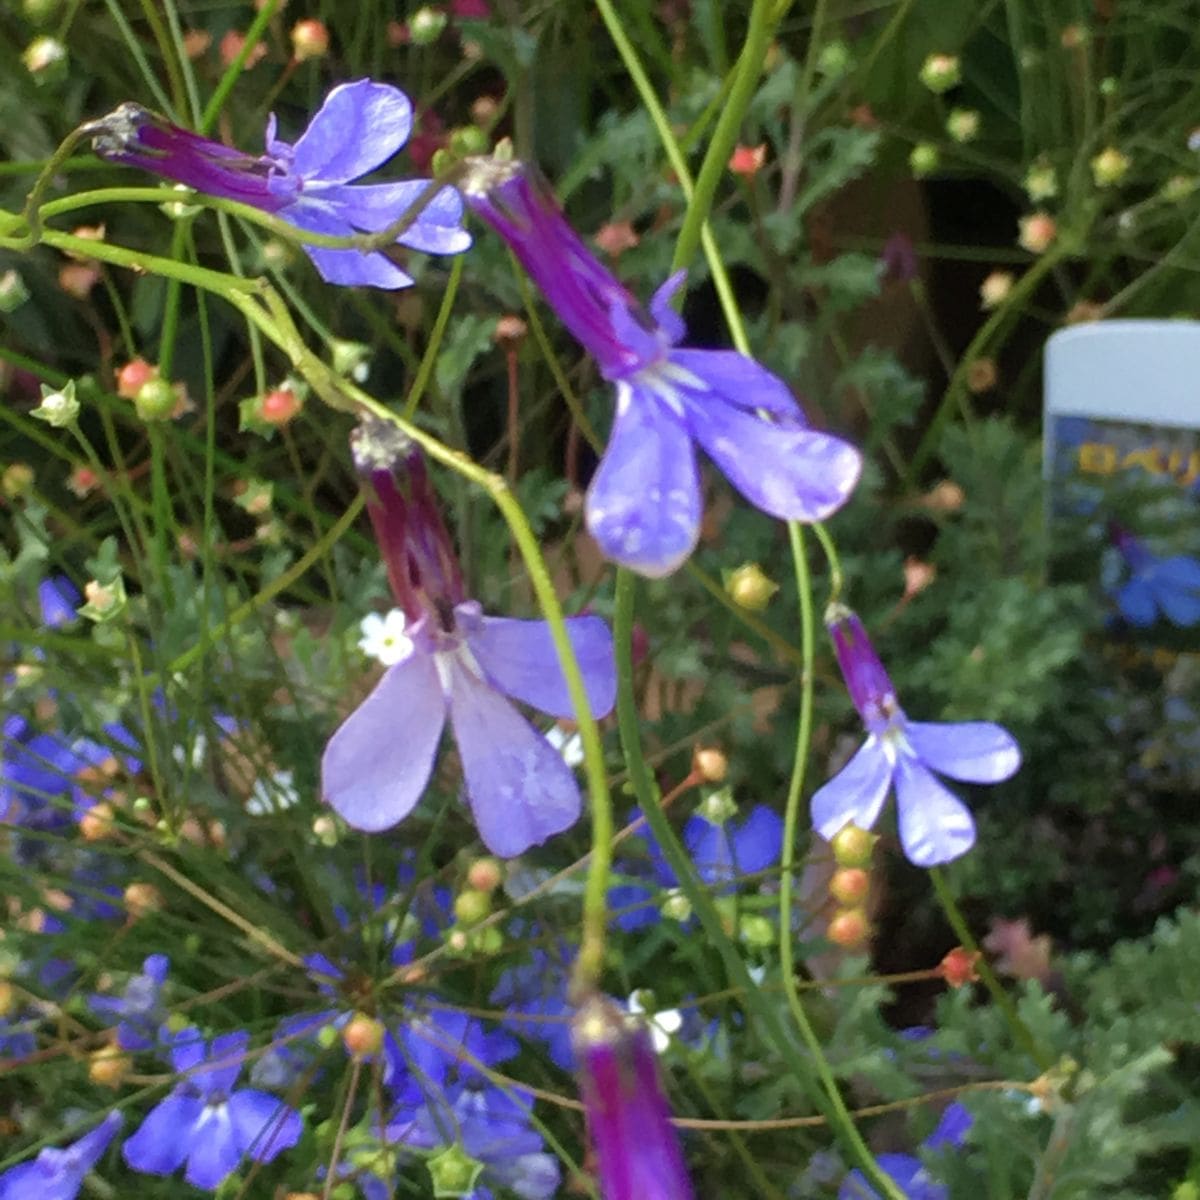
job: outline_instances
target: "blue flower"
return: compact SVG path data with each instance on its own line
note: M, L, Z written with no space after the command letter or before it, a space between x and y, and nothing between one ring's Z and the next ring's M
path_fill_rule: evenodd
M515 710L508 696L559 718L576 716L546 622L484 617L478 605L466 599L459 568L420 454L394 427L377 422L362 426L353 445L371 517L399 609L365 624L362 645L388 667L376 687L330 738L322 760L322 792L329 803L353 827L375 833L396 824L412 811L426 787L447 718L454 730L471 810L483 841L494 854L511 858L575 824L582 806L577 780L556 749ZM616 681L610 632L602 619L586 616L567 621L568 634L576 651L593 713L601 717L614 706Z
M118 1021L117 1042L120 1048L127 1051L149 1050L158 1042L160 1028L167 1016L160 994L169 969L169 958L162 954L152 954L144 960L142 973L131 977L120 997L97 994L89 996L88 1003L93 1012L106 1019Z
M1112 592L1115 602L1124 619L1140 629L1152 626L1161 616L1174 625L1186 628L1200 623L1200 561L1183 554L1162 558L1152 553L1142 540L1114 522L1110 524L1110 534L1129 570L1129 578Z
M502 236L564 324L596 360L602 375L616 387L616 412L610 442L588 490L585 512L588 528L608 557L651 578L670 574L688 558L699 538L702 497L694 444L700 445L750 503L777 517L808 522L822 520L844 504L858 481L862 460L857 450L838 438L810 429L788 386L748 357L734 351L681 348L685 328L669 301L684 279L680 272L655 293L647 312L600 263L567 223L544 181L525 163L474 159L462 187L468 205Z
M908 1200L949 1200L948 1189L932 1177L919 1159L911 1155L895 1153L877 1155L878 1164L900 1189ZM973 1122L971 1115L959 1103L952 1103L946 1109L936 1129L923 1144L925 1148L933 1150L946 1146L957 1147L961 1146ZM860 1171L856 1169L848 1174L839 1191L837 1200L876 1200L878 1194L869 1184Z
M338 237L381 232L403 215L425 192L428 180L414 180L367 184L352 183L389 159L406 143L412 128L412 105L403 92L389 85L361 80L334 87L295 144L279 140L273 114L267 124L264 155L248 155L180 128L137 105L127 104L88 126L96 153L107 160L133 165L207 193L258 207L310 232ZM386 253L304 246L320 274L328 283L397 289L413 282ZM461 227L462 203L452 188L439 190L397 240L412 249L437 254L456 254L468 248L471 238Z
M41 1150L33 1161L19 1164L0 1175L0 1200L75 1200L85 1177L102 1155L123 1123L123 1115L113 1111L95 1128L65 1149L48 1147Z
M234 1090L249 1042L249 1035L240 1031L215 1038L207 1048L201 1035L191 1027L176 1034L169 1053L174 1071L185 1075L170 1094L149 1112L137 1131L122 1145L125 1162L133 1169L146 1174L169 1175L186 1163L185 1181L201 1189L214 1190L247 1158L266 1163L297 1143L303 1130L300 1115L274 1096L250 1088Z
M552 1062L562 1070L571 1070L575 1064L571 1044L569 1018L573 1010L567 999L567 972L562 962L546 951L534 946L529 961L509 967L504 971L489 998L491 1003L509 1014L509 1026L523 1039L533 1039L543 1043Z
M841 772L817 791L810 802L814 829L829 841L849 822L868 830L878 819L889 791L895 785L901 842L908 859L921 868L944 864L968 852L976 838L973 818L961 801L940 783L933 772L967 783L997 783L1010 777L1020 768L1020 749L1007 731L992 722L926 723L909 721L897 701L892 683L876 654L858 616L840 607L831 615L829 630L847 687L868 732L867 740Z

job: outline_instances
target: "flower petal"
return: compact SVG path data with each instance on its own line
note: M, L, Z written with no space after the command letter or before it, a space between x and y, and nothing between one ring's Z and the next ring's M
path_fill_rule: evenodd
M992 722L928 723L906 722L905 732L910 745L924 764L938 773L963 782L980 783L995 783L1009 778L1016 773L1022 763L1018 743L1006 729Z
M547 621L484 617L480 629L467 636L470 650L491 681L504 693L555 717L574 718L575 712L554 646ZM593 716L601 717L610 712L615 702L616 680L612 638L606 623L600 617L584 616L566 620L567 631L578 660Z
M479 832L490 851L502 857L514 857L576 823L582 803L575 777L556 750L490 685L457 660L451 666L450 716L462 761L467 794Z
M167 1175L175 1171L184 1161L191 1149L191 1134L201 1116L204 1106L198 1098L172 1093L150 1111L138 1129L123 1143L122 1154L126 1162L133 1170L143 1173Z
M713 392L695 393L688 391L686 397L688 425L692 433L733 484L753 505L779 518L810 522L824 519L846 503L858 480L863 465L860 453L848 443L830 435L787 424L774 424L740 409Z
M975 823L967 807L915 758L901 753L896 762L895 775L900 837L906 855L916 866L929 867L945 864L961 856L973 846L975 839Z
M255 1089L242 1089L229 1096L227 1107L235 1139L241 1153L258 1162L270 1162L282 1151L296 1145L303 1131L303 1124L299 1114L277 1097Z
M322 202L336 204L339 214L358 230L371 233L380 232L395 222L422 197L429 185L430 180L414 180L366 185L346 185L321 194ZM457 192L447 186L437 192L425 205L410 226L396 239L399 243L425 253L440 254L457 254L469 248L472 243L471 235L462 227L463 205Z
M1200 621L1200 563L1186 556L1177 556L1166 560L1158 566L1151 585L1159 605L1168 620L1180 627L1189 627Z
M185 1174L186 1181L196 1187L206 1190L214 1190L239 1167L243 1154L235 1136L227 1104L206 1105L192 1133Z
M428 781L445 720L445 700L432 655L419 651L387 670L367 699L348 717L329 740L322 759L322 793L329 804L353 827L373 833L391 827L408 815L419 800Z
M306 245L304 249L326 282L344 286L371 286L388 290L395 290L409 286L413 279L381 252L364 253L355 249L334 249ZM319 201L308 199L302 195L298 201L280 210L279 215L301 229L331 236L351 236L357 231L337 212L326 207Z
M841 771L815 793L810 801L813 827L821 837L829 841L850 821L862 829L870 829L879 817L892 779L893 768L877 738L871 735Z
M709 390L728 403L751 412L760 408L800 426L808 425L802 411L791 391L781 379L747 356L733 350L711 350L677 349L669 354L670 361L702 380Z
M1123 617L1132 625L1143 628L1154 624L1158 616L1158 608L1155 595L1150 585L1143 578L1132 578L1116 591L1114 599Z
M617 386L617 408L610 441L589 488L586 504L587 527L608 558L652 578L668 575L686 560L698 540L701 511L699 478L690 437L682 422L652 393L620 381Z
M412 124L412 105L406 95L397 88L366 79L334 87L293 147L293 170L306 182L345 183L373 170L395 154L408 139Z

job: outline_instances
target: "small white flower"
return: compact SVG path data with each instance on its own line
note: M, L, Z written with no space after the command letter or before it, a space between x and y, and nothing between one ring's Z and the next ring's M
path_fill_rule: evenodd
M645 992L636 989L627 1000L628 1011L633 1015L645 1017L655 1052L660 1055L666 1051L671 1043L672 1037L682 1028L683 1018L678 1009L670 1009L653 1012L648 1011L644 1004Z
M556 725L548 730L545 735L546 739L560 754L566 764L573 768L583 764L584 756L581 735L577 732L566 732L560 726Z
M247 814L253 816L268 815L294 807L300 801L299 792L294 782L293 773L288 770L283 770L270 777L256 779L251 794L245 802L244 808Z
M359 649L368 656L376 659L385 666L393 666L407 658L413 649L413 643L406 633L406 617L401 609L392 609L384 616L373 613L363 618L360 624L361 637L358 642Z

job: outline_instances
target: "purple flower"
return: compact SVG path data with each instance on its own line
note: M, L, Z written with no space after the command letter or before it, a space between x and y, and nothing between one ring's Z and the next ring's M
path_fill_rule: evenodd
M508 1026L523 1040L537 1040L544 1044L552 1063L564 1070L570 1070L574 1064L568 1016L574 1011L567 998L567 971L561 959L534 945L529 961L506 968L489 998L490 1003L509 1014Z
M123 1122L123 1115L112 1111L95 1128L65 1149L47 1147L42 1149L33 1161L19 1164L0 1175L0 1200L75 1200L85 1177L105 1151Z
M186 1162L185 1181L201 1189L215 1190L247 1157L257 1162L271 1162L280 1152L295 1145L302 1133L301 1116L274 1096L250 1088L234 1090L249 1041L248 1033L238 1032L216 1037L208 1048L198 1031L189 1027L175 1036L170 1053L173 1070L187 1075L166 1098L150 1111L137 1131L123 1145L122 1153L130 1168L147 1174L170 1175Z
M82 603L82 598L73 584L66 576L60 576L48 577L39 582L38 589L39 604L43 626L49 629L59 628L78 619L77 607Z
M409 814L426 788L447 716L458 744L468 800L483 841L493 853L510 858L570 827L580 814L581 800L576 779L555 748L514 709L507 696L559 718L576 716L546 622L484 617L479 606L465 597L461 574L419 452L392 426L378 421L360 428L354 440L355 459L364 483L367 505L399 609L365 629L364 648L375 652L388 669L369 696L334 733L321 762L324 797L352 827L373 832L391 827ZM613 707L616 685L610 632L598 617L568 619L567 630L579 660L593 714L601 717Z
M131 976L121 997L93 994L87 1000L93 1012L109 1020L116 1019L119 1023L117 1029L117 1042L122 1051L150 1050L157 1042L160 1029L167 1015L161 1000L161 993L170 965L169 958L162 954L152 954L144 960L142 974Z
M1129 569L1129 579L1114 590L1113 597L1122 616L1132 625L1142 628L1153 626L1160 616L1177 626L1186 628L1200 623L1200 561L1182 554L1163 558L1152 553L1143 541L1113 521L1109 526L1111 538Z
M87 127L96 153L107 160L133 165L206 193L255 206L307 231L336 237L382 232L423 195L428 182L422 179L371 184L351 183L391 158L407 142L412 126L412 104L402 91L389 85L361 80L334 87L294 145L278 139L274 114L267 120L264 155L248 155L173 125L136 104L127 103ZM413 283L386 252L304 246L320 274L328 283L396 289ZM406 247L434 254L458 254L470 245L470 236L461 228L462 204L454 189L441 189L397 240Z
M702 500L694 443L699 443L748 501L776 517L811 522L826 518L846 501L860 476L860 454L841 439L810 429L788 386L748 357L729 350L696 350L679 347L686 329L669 301L684 279L674 274L654 295L647 312L595 257L567 223L547 186L527 164L477 159L467 173L463 192L469 206L503 237L567 328L596 360L602 375L616 386L616 412L610 442L590 486L585 507L588 528L608 557L647 576L664 576L678 568L694 549L699 534Z
M849 693L867 729L867 740L841 772L812 796L812 817L816 832L829 841L849 822L869 830L878 818L889 790L895 784L900 835L906 856L917 866L930 867L950 862L970 849L975 839L974 821L963 803L940 783L934 772L963 782L996 783L1011 777L1020 766L1020 750L1010 733L991 722L927 723L909 721L897 702L892 683L856 615L839 606L828 627Z
M580 1090L591 1140L596 1152L599 1188L602 1200L693 1200L694 1195L659 1079L655 1054L647 1031L603 997L592 997L577 1012L573 1033L574 1046L579 1066Z
M903 1192L909 1200L948 1200L948 1189L932 1177L917 1157L907 1154L887 1153L877 1156L878 1164ZM959 1103L952 1103L946 1109L937 1127L923 1145L932 1150L945 1146L960 1147L973 1122L971 1115ZM837 1200L876 1200L877 1194L857 1168L848 1174L839 1191Z

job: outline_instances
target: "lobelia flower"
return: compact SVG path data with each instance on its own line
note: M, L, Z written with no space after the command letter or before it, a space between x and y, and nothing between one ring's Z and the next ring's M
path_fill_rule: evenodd
M478 604L467 599L458 565L419 451L394 426L378 421L361 426L353 440L354 457L398 609L377 628L372 622L363 639L388 669L371 693L330 738L322 760L322 790L327 801L353 827L374 833L394 825L410 813L426 787L447 716L454 732L462 764L467 799L484 844L495 854L510 858L570 827L580 814L581 798L574 775L555 748L515 710L508 696L561 719L576 716L546 622L484 617ZM616 685L611 636L602 619L584 615L566 621L593 713L601 717L613 707Z
M88 1004L93 1012L109 1020L117 1019L117 1045L126 1051L149 1050L157 1043L160 1029L167 1017L166 1009L161 1000L161 993L170 965L170 959L164 954L152 954L144 960L142 973L129 979L121 996L94 994L88 997Z
M1178 627L1189 627L1200 623L1200 561L1190 556L1179 555L1163 558L1152 553L1142 540L1115 522L1109 522L1109 535L1129 569L1129 578L1113 590L1113 598L1123 617L1132 625L1142 628L1151 626L1162 616Z
M596 1153L599 1189L602 1200L694 1200L678 1139L660 1084L654 1050L646 1030L603 997L593 996L578 1009L573 1029L573 1043L579 1067L580 1091L591 1141Z
M0 1200L75 1200L88 1173L104 1153L125 1119L119 1112L111 1112L96 1127L65 1149L44 1147L33 1161L22 1163L0 1174Z
M101 158L142 168L205 193L251 205L309 232L339 237L384 231L423 197L429 182L421 179L367 184L352 183L389 159L407 142L412 126L412 106L405 93L389 85L361 80L335 86L294 144L277 139L275 115L269 118L265 134L265 155L246 154L176 126L136 104L127 103L84 128L93 138L93 149ZM386 252L304 246L305 250L327 283L397 289L413 282ZM461 227L462 201L450 187L435 193L396 241L412 249L435 254L455 254L467 249L472 239Z
M878 1164L903 1192L908 1200L949 1200L949 1192L946 1186L936 1181L916 1156L898 1153L884 1153L877 1156ZM946 1109L936 1129L922 1145L931 1151L945 1146L960 1147L973 1122L972 1116L959 1103L952 1103ZM837 1200L876 1200L877 1193L857 1168L847 1176L839 1190Z
M168 1096L149 1112L137 1131L122 1145L123 1157L133 1171L168 1176L186 1162L185 1181L201 1189L216 1190L245 1157L264 1164L297 1143L303 1131L301 1116L275 1096L250 1088L234 1090L249 1042L249 1034L237 1032L214 1038L206 1050L204 1038L193 1027L176 1034L169 1053L174 1071L187 1074Z
M694 444L698 442L748 501L776 517L810 522L824 519L846 502L860 475L861 456L849 443L809 428L787 385L751 359L735 351L681 348L685 327L669 302L683 282L683 273L674 274L654 295L647 312L599 261L567 223L547 185L527 163L471 159L462 186L467 205L503 237L567 328L596 360L602 375L616 386L616 413L609 444L589 487L585 512L588 528L608 557L648 577L666 576L685 561L698 541L702 501Z
M921 868L944 864L964 854L975 842L975 825L964 804L940 783L934 772L966 783L995 783L1009 778L1018 770L1021 760L1018 744L1004 728L991 722L931 723L909 721L897 701L890 678L878 658L857 615L841 606L831 606L826 622L850 696L867 729L867 740L841 772L817 791L810 802L814 827L823 838L830 841L848 822L869 830L878 818L889 790L895 785L900 838L907 858Z

